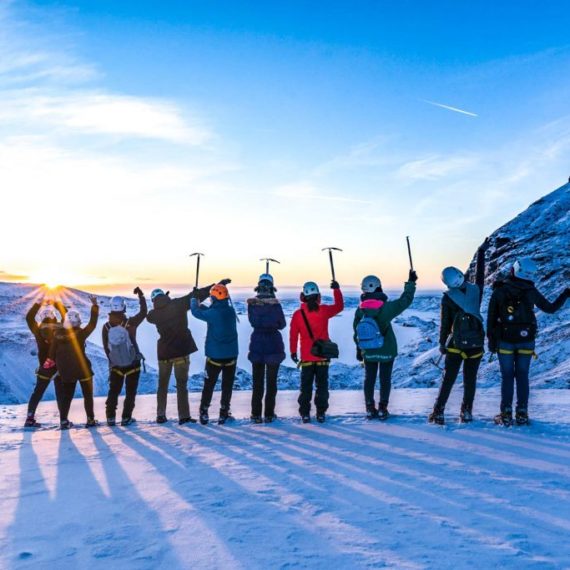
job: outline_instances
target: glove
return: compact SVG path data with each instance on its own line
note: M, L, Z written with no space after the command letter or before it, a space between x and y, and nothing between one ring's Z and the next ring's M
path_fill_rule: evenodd
M139 297L143 297L144 295L142 290L137 286L133 291L133 293L139 296Z
M413 282L413 283L417 282L418 278L417 274L414 270L410 270L409 273L408 281Z
M192 299L197 299L199 302L199 289L196 287L194 287L190 295L191 300Z
M230 278L224 278L218 283L225 286L226 286L232 282Z
M356 357L357 361L362 362L363 360L362 352L361 352L360 348L357 348L356 353Z
M298 358L297 353L291 353L291 360L296 364L300 363Z
M330 285L331 289L336 290L336 289L340 289L340 285L339 284L336 280L332 280Z
M54 368L56 365L55 361L49 358L47 358L43 364L43 366L42 367L47 370L50 369Z
M440 344L439 351L442 355L446 355L447 354L447 350L445 346L446 345L441 345Z

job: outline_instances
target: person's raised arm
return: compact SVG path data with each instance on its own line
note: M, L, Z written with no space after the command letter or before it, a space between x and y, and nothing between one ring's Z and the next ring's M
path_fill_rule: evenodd
M475 283L480 291L480 303L482 302L484 289L485 277L485 254L489 246L489 238L486 238L483 244L479 248L477 252L476 268L475 279Z
M550 302L535 288L533 291L532 299L534 303L539 309L548 314L552 314L556 312L564 306L566 300L570 297L570 289L566 289L556 298L554 302Z
M193 316L198 319L207 322L210 320L211 314L210 309L200 304L196 298L191 298L191 305L190 309Z
M83 335L86 340L89 337L95 329L97 325L99 313L99 307L96 296L90 296L90 300L92 304L91 309L90 318L88 323L82 330Z
M60 315L62 323L67 313L67 309L64 304L60 299L56 299L53 304L54 304L54 307L58 312Z
M386 302L383 308L383 319L391 320L400 314L412 304L416 289L417 274L412 270L409 271L409 279L404 286L404 290L399 299Z
M36 321L36 317L41 307L41 303L37 302L32 305L32 306L29 310L26 315L26 321L29 328L31 332L36 336L39 332L39 327Z
M140 287L136 287L133 292L138 295L139 303L139 312L134 316L129 318L129 322L135 327L138 327L143 321L147 315L148 311L147 307L147 303L143 293Z
M321 309L325 311L325 313L328 317L332 317L338 314L343 311L344 307L344 300L343 295L340 289L340 285L336 281L332 281L331 286L332 291L333 289L333 299L334 301L332 305L322 305Z

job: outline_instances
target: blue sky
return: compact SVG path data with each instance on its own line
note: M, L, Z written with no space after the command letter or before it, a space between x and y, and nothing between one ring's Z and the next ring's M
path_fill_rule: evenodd
M261 267L257 259L268 254L282 260L277 279L292 286L309 278L324 282L329 272L320 247L335 245L346 249L339 262L339 277L346 283L357 283L364 274L378 273L388 285L400 285L406 274L405 235L411 234L424 287L433 287L444 264L465 267L483 238L533 201L568 180L570 141L570 44L568 37L570 6L567 2L476 2L279 2L14 2L2 6L0 24L6 40L0 42L2 59L13 64L0 67L0 154L15 215L3 226L0 237L10 239L25 222L32 227L4 257L0 271L37 278L59 271L61 280L103 284L146 282L184 283L189 277L186 254L196 249L208 252L204 278L229 273L240 284L253 283ZM50 256L56 263L36 254L43 230L45 200L80 236ZM137 243L127 255L113 246L118 239ZM111 235L104 228L118 219L123 221Z

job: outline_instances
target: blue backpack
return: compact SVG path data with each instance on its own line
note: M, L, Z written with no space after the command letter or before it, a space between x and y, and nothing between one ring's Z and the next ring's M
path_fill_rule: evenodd
M377 321L373 318L369 316L363 316L356 326L356 334L357 344L360 350L374 350L382 348L384 344L384 337L380 331Z

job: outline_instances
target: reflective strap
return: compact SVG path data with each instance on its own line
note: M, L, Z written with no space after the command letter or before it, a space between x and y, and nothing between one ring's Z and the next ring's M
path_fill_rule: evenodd
M503 349L499 349L499 354L503 354L510 355L514 354L529 355L536 359L539 357L533 349L519 349L513 350Z
M120 370L116 368L111 368L111 372L113 372L124 377L126 377L130 375L140 371L142 367L138 366L140 367L133 368L126 372Z
M500 349L498 350L499 354L506 354L511 355L509 354L514 354L515 351L514 350Z
M160 363L177 365L175 364L185 363L189 362L189 356L184 356L186 357L180 357L172 359L169 359L159 360Z
M328 361L301 361L299 365L301 367L305 367L314 365L319 366L329 366L330 362Z
M215 366L223 368L225 367L229 367L234 365L238 362L235 359L227 363L222 363L215 361L208 357L206 360L207 360L207 362Z
M450 348L446 348L447 352L454 354L459 354L464 360L469 359L474 359L482 357L484 353L483 351L480 352L470 356L465 353L466 352L459 350L461 349Z

